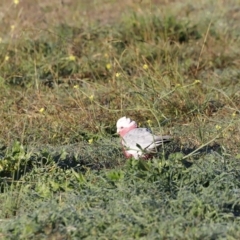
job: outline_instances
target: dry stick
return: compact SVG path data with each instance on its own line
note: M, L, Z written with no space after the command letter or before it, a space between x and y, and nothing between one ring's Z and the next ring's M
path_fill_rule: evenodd
M200 59L202 55L206 41L207 41L207 37L210 29L210 27L212 23L212 21L209 22L211 23L209 23L207 31L205 35L203 44L199 55L197 67L195 73L195 77L197 73L197 72L199 68L200 63Z
M195 72L195 76L196 75L199 68L200 63L200 59L202 55L204 48L207 38L212 22L210 21L209 25L208 26L207 31L205 35L203 44L199 55L197 67ZM182 160L187 158L191 156L198 151L212 142L219 137L220 133L218 134L217 135L217 136L206 143L202 145L195 150L189 154L183 157Z
M233 120L232 120L226 128L225 128L212 139L206 143L202 145L192 152L182 158L182 160L183 160L190 157L195 153L212 142L218 138L222 133L223 132L229 128L230 127Z
M218 134L217 135L217 136L206 143L202 145L189 154L183 157L182 160L190 157L195 153L201 149L209 144L219 137L220 133Z

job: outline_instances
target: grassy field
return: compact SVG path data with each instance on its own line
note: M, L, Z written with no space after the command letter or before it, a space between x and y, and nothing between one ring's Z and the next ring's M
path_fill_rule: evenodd
M23 0L16 1L1 0L0 5L0 126L0 239L184 239L240 239L240 44L240 0L220 1L201 0L197 2L177 0L129 0L113 1L96 0L88 1L66 0L41 1ZM123 116L130 116L142 126L151 128L156 134L170 134L175 139L150 161L125 160L116 131L116 121Z

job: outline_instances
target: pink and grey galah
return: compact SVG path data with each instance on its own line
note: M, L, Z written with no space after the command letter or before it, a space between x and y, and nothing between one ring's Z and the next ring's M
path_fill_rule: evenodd
M125 117L123 117L118 120L116 125L117 129L117 133L121 136L121 141L123 148L124 153L127 158L131 158L132 157L136 159L146 159L150 158L155 154L157 153L157 148L165 143L171 141L171 136L157 136L153 134L152 134L150 130L146 128L138 128L136 122L131 120L132 119Z

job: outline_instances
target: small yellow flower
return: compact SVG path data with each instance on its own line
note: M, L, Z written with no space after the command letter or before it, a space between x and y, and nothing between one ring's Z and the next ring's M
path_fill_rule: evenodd
M181 84L176 84L175 86L176 88L181 87Z
M202 83L201 80L196 80L195 79L194 84L201 84Z
M11 31L13 31L15 29L15 25L11 25L10 29L11 27Z
M236 112L232 113L232 116L233 118L236 117Z
M8 61L10 57L7 55L6 54L5 58L6 63Z
M94 97L94 95L90 95L92 96L89 96L90 101L93 101Z
M17 5L19 4L19 0L13 0L14 4Z
M218 131L219 130L222 128L220 125L216 125L215 127Z
M42 113L46 110L43 108L42 108L38 111L41 113Z
M117 78L120 77L121 73L117 72L115 75Z
M74 88L75 89L79 89L79 85L74 85L73 89Z
M91 144L93 143L93 139L92 138L88 140L88 143Z
M71 61L75 61L76 59L77 58L73 55L69 55L68 60Z
M109 62L107 65L106 63L106 67L109 71L111 68L111 64Z
M153 120L148 119L150 120L147 120L148 125L150 125L151 127L152 121Z
M146 64L144 64L143 67L144 70L147 70L148 69L148 65Z

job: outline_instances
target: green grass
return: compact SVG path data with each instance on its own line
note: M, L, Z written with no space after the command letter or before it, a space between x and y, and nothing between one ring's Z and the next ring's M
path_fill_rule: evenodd
M119 2L94 1L82 4L77 1L50 2L44 1L34 4L29 0L15 4L4 0L0 7L5 20L1 23L0 48L0 112L1 116L0 141L0 238L5 239L235 239L240 238L240 191L239 180L240 142L239 115L240 111L239 12L237 1L213 3L203 0L194 4L180 0L163 4L146 1L132 3L126 0ZM150 127L155 133L172 135L174 140L151 161L124 160L115 125L117 119L125 115L130 116L142 126Z

